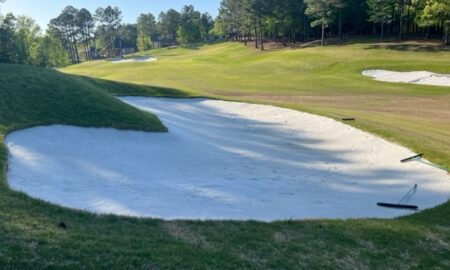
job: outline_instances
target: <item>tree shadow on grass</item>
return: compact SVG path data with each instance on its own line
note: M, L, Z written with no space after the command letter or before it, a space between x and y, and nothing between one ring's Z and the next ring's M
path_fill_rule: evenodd
M179 48L189 49L194 50L199 50L199 49L208 45L210 45L222 43L222 41L209 41L211 42L203 43L196 43L180 45Z
M75 76L87 81L93 84L99 88L113 95L118 96L143 96L164 97L181 98L200 97L178 89L165 87L155 86L151 86L139 84L135 84L115 81L96 78L78 75L69 75L71 76Z
M204 44L188 44L180 46L181 48L193 50L199 50L202 46L203 48Z
M399 51L420 52L431 52L435 53L440 52L450 52L450 46L438 45L436 45L428 43L418 43L416 44L377 44L371 45L365 48L366 50L379 49L385 49Z

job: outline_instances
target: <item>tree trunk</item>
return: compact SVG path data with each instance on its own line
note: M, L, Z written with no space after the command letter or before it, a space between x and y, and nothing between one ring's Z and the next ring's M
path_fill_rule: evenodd
M303 42L306 42L307 38L306 39L307 34L306 25L306 17L304 14L302 22L303 34Z
M85 48L86 54L86 58L88 62L89 61L91 60L90 57L89 41L89 37L88 34L85 34L84 39L84 43L83 41ZM86 31L85 33L87 33ZM87 29L86 30L87 32Z
M65 40L65 45L68 51L69 56L72 63L75 63L75 57L74 57L72 45L70 41L66 38L64 38Z
M68 45L70 49L71 55L71 59L72 63L76 63L76 59L75 52L73 45L71 41L69 41L69 45Z
M272 28L272 32L269 36L273 37L272 38L272 40L274 40L276 44L278 41L277 30L277 26L273 26Z
M342 9L339 9L339 39L342 39Z
M326 24L322 23L321 39L321 45L324 46L325 46L325 25Z
M92 61L91 48L90 34L89 32L87 38L86 42L88 53L88 57L89 61Z
M145 51L146 49L145 37L143 33L143 31L141 31L141 45L142 45L141 47L142 51Z
M381 22L381 39L384 39L384 22Z
M111 46L111 50L114 51L115 45L112 28L112 26L113 25L109 24L110 38Z
M83 45L85 52L85 60L88 61L89 61L87 47L86 43L84 40Z
M73 42L73 43L75 54L77 64L78 63L80 62L78 51L77 43L75 39Z
M404 0L399 0L399 13L400 11L399 16L399 40L402 40L403 21L403 12Z
M89 61L88 53L86 41L85 41L82 43L84 48L85 54L85 61Z
M296 44L297 42L297 37L296 32L293 26L292 28L292 36L291 36L293 44Z
M410 34L411 18L410 10L408 7L407 16L407 29L406 34L408 35Z
M76 63L76 56L73 42L69 34L66 34L66 38L65 36L67 47L69 50L72 63Z
M255 48L258 49L259 48L258 43L258 34L257 27L255 24L255 30L254 28L255 32Z
M263 34L262 24L262 20L263 19L259 18L259 25L260 43L261 43L260 47L261 51L264 51L264 47Z
M309 42L310 34L310 30L309 25L306 25L306 43Z

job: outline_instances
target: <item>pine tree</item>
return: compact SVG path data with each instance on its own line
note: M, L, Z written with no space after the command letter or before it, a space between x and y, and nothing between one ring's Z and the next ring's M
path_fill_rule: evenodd
M306 15L310 16L314 19L311 23L311 27L321 26L321 43L323 47L325 44L325 29L333 22L335 18L335 14L336 10L343 6L342 0L305 0L307 7L305 11Z
M381 38L385 37L384 36L384 27L386 23L391 23L393 20L393 16L394 10L395 0L367 0L368 8L369 6L368 14L369 16L368 21L374 23L374 25L379 24L380 24L381 30Z

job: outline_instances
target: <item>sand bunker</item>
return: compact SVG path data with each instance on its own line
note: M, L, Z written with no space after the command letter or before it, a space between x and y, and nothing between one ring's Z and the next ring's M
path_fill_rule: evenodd
M438 74L426 71L403 72L399 72L383 70L365 70L362 74L373 78L378 81L393 82L411 83L428 85L443 86L450 86L450 74Z
M122 63L139 62L152 62L157 61L157 58L146 56L145 57L141 57L125 58L116 58L111 61L113 63Z
M6 143L10 151L8 177L10 187L35 197L68 207L96 212L169 219L251 219L267 221L286 219L321 218L393 217L412 212L376 207L378 201L397 202L415 183L420 187L408 203L417 204L422 210L448 201L450 192L450 180L446 172L415 162L402 164L400 160L413 154L411 151L331 119L277 107L203 99L165 99L130 97L122 99L131 105L156 113L170 130L169 134L163 134L63 126L40 127L14 132L7 137Z

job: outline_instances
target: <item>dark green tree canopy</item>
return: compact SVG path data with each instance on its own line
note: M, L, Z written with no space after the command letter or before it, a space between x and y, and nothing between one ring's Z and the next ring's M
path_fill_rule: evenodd
M48 66L63 65L69 62L75 63L100 57L112 57L136 50L142 51L172 45L206 42L225 39L244 42L254 42L254 46L263 50L269 41L277 46L286 46L300 42L308 46L319 43L324 44L350 36L365 36L369 35L402 37L407 34L414 38L440 38L446 45L450 41L450 0L221 0L217 18L213 19L209 14L200 12L191 5L184 6L180 11L172 9L160 13L157 18L152 14L143 12L134 23L122 24L122 11L117 7L108 6L99 8L93 13L84 8L78 9L72 6L65 7L60 14L49 22L46 33L42 32L32 18L10 14L0 15L0 61ZM6 1L0 0L0 4Z

